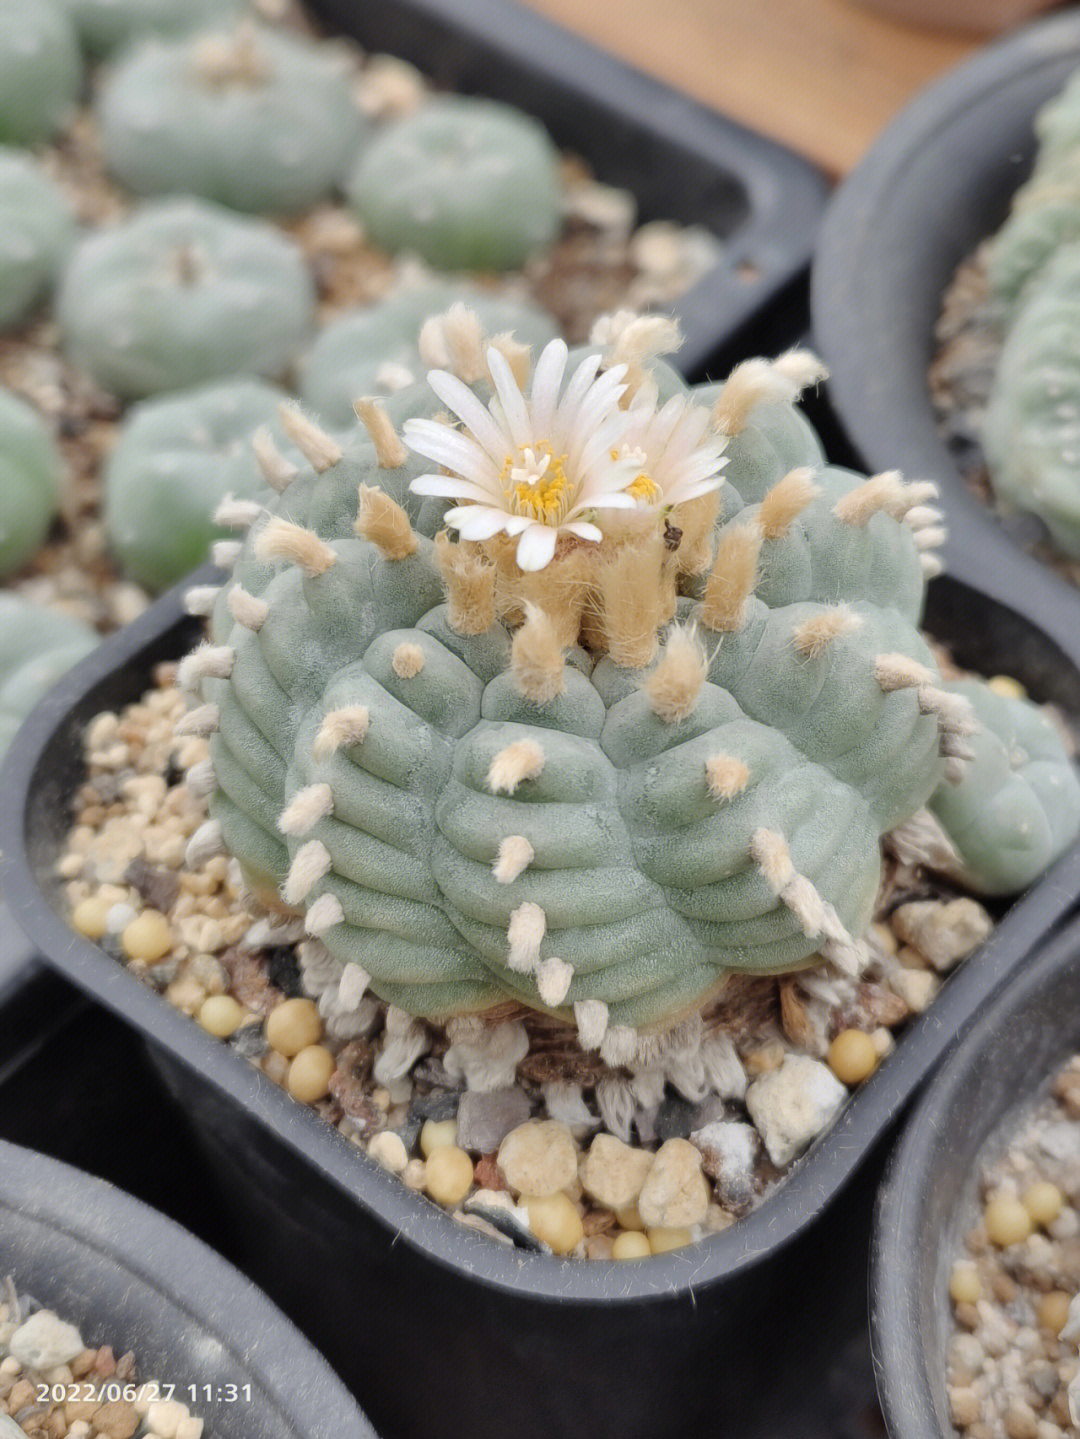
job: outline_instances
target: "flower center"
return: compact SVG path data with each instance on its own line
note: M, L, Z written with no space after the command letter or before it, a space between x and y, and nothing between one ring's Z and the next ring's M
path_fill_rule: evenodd
M626 492L636 500L651 504L660 498L660 489L648 475L643 472L638 475L631 484L627 486Z
M549 526L558 526L569 508L572 498L572 488L564 470L565 456L555 456L549 443L544 442L534 447L521 447L516 456L510 455L505 462L502 475L507 501L511 512Z

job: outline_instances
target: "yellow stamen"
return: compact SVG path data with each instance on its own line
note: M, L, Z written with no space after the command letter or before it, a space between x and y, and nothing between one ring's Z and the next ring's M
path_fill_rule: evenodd
M627 493L637 500L653 504L660 496L660 489L646 473L640 473L627 488Z
M550 445L545 442L534 447L522 448L516 456L509 456L503 466L502 478L507 487L505 493L511 512L549 526L557 526L566 514L573 497L573 489L563 469L567 455L555 456Z

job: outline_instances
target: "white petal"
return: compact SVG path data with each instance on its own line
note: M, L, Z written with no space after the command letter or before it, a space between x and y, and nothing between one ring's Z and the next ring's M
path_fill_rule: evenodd
M472 541L486 540L503 531L512 534L523 527L519 524L515 526L516 517L508 515L505 511L481 504L456 507L446 513L444 523L458 531L462 539Z
M509 434L501 431L488 411L476 396L462 381L447 372L437 370L429 373L428 378L429 385L439 399L457 414L485 450L489 453L496 464L501 464L511 446Z
M537 571L543 569L553 558L557 540L557 531L550 527L531 523L519 539L516 556L518 566L525 571Z
M414 494L430 496L471 500L481 504L490 504L493 498L489 490L458 477L441 474L428 474L419 476L410 482L410 489Z
M413 451L460 474L465 478L483 486L491 487L493 492L498 484L498 471L489 454L469 435L432 422L406 422L405 431L406 442ZM431 426L422 430L421 425Z
M582 521L571 521L563 524L561 528L585 540L599 543L603 538L603 533L598 527L590 523Z
M530 407L533 415L535 431L538 437L549 436L553 431L553 423L560 389L568 358L568 347L562 339L551 340L543 350L536 364L531 388Z
M492 347L487 351L488 365L502 412L515 445L519 449L531 445L535 439L527 406L505 357Z

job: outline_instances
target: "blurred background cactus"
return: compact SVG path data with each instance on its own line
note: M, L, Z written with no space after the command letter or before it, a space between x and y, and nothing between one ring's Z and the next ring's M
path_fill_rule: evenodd
M349 54L287 34L276 34L245 21L228 30L203 32L180 41L149 40L121 59L100 88L96 104L106 167L126 186L140 195L195 194L241 211L289 214L308 209L340 186L350 168L366 124L353 100L353 63Z
M91 630L72 619L8 593L0 592L0 757L4 754L23 721L37 702L63 674L93 649L99 637Z
M82 61L74 28L63 6L53 0L5 0L0 7L0 143L28 145L51 137L72 116L82 81Z
M174 0L57 0L71 17L84 48L93 58L100 58L120 51L135 41L154 35L168 36L183 35L227 20L230 16L248 12L247 0L185 0L179 4Z
M7 390L0 389L0 580L18 569L41 544L57 512L59 500L61 460L48 429L38 413L27 403Z
M49 292L75 240L76 226L70 203L33 158L15 149L0 148L0 327L6 328L23 319Z

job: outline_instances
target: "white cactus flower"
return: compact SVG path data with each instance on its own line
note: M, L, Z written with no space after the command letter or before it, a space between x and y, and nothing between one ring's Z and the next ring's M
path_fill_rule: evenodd
M625 366L616 366L597 377L601 357L597 354L584 359L563 386L569 351L564 341L554 340L543 348L526 398L502 355L492 347L486 354L495 393L487 408L465 384L444 370L431 371L427 379L438 398L459 417L464 430L431 419L411 419L403 429L408 447L445 468L450 474L424 474L409 486L416 494L448 497L461 502L446 513L445 522L467 540L484 541L502 532L519 537L516 558L521 570L540 571L552 560L561 531L595 543L604 536L593 520L598 509L635 509L636 498L625 491L639 473L635 460L622 452L635 419L620 407Z
M708 409L694 404L688 396L675 395L657 410L654 399L644 395L629 408L633 422L621 454L635 463L638 472L627 490L639 506L669 508L704 495L718 488L724 482L719 470L727 463L723 453L728 437L715 431L709 434L711 417Z

